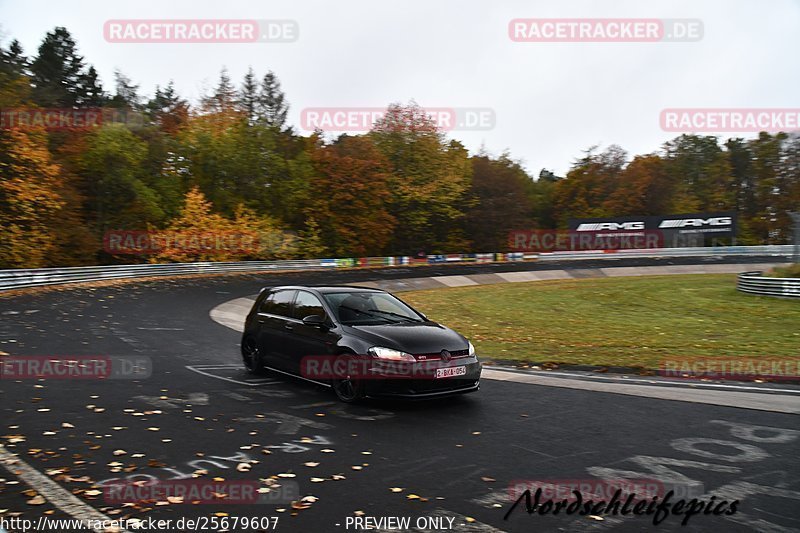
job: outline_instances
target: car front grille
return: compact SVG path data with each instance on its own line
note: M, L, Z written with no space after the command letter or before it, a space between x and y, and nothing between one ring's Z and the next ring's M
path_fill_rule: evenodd
M441 352L434 352L436 353L417 354L414 356L418 359L424 358L426 360L441 360ZM456 358L465 357L469 355L469 349L464 349L462 350L450 351L451 358Z

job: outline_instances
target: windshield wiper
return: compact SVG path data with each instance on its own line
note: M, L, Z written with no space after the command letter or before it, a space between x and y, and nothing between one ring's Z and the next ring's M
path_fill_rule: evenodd
M389 315L395 317L400 318L408 322L417 322L419 321L411 317L392 312L380 310L374 310L374 312Z
M386 318L371 312L361 310L348 306L341 306L340 304L339 309L350 310L363 315L372 317L386 321ZM389 320L390 323L396 323L396 322ZM381 313L385 313L384 311L376 311ZM397 315L400 316L402 315Z

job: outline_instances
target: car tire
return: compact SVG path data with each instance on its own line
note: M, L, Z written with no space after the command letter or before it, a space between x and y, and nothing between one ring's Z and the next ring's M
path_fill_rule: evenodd
M365 397L365 389L363 380L353 379L349 374L340 378L336 378L332 380L331 384L335 394L339 400L345 403L357 403ZM352 354L343 354L337 357L337 362L342 359L349 360L353 358ZM343 368L350 368L346 364Z
M242 340L241 348L242 358L245 369L250 373L259 375L265 373L263 358L258 347L258 345L254 338L249 336Z

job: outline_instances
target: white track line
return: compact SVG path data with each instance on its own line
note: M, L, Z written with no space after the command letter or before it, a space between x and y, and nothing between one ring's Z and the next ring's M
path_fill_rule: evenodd
M769 394L759 394L751 392L709 390L686 387L670 387L560 378L554 377L496 370L485 366L481 378L554 387L611 393L657 399L706 404L792 414L800 414L800 397L793 395Z
M209 373L192 366L186 366L186 368L192 371L205 376L247 386L254 387L262 385L275 383L275 381L270 379L261 379L250 381L242 381ZM228 367L222 367L217 369L230 368Z
M75 519L85 522L111 523L116 521L101 513L75 496L45 475L39 472L19 457L7 451L4 446L0 443L0 464L13 475L20 478L29 485L49 502ZM106 530L94 529L97 533L102 533ZM126 530L118 530L122 533L130 533Z
M584 379L592 379L612 383L640 383L652 385L662 384L677 387L688 387L693 389L706 388L717 388L758 391L767 392L783 392L800 395L800 389L787 389L752 386L720 384L701 382L696 382L689 379L682 382L664 380L641 378L627 378L612 376L600 376L557 371L520 371L487 365L483 368L505 372L516 373L524 375L546 375L550 377L559 378L564 376L573 377Z

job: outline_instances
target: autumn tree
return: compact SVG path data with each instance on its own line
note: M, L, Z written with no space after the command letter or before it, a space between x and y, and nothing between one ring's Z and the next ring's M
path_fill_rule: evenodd
M47 148L44 130L0 129L0 226L3 236L0 240L0 267L7 268L22 267L31 268L47 266L53 253L58 249L59 243L55 240L54 229L60 222L59 214L65 204L58 192L61 186L60 167L53 162Z
M313 164L318 175L311 185L311 202L307 209L307 216L312 217L319 226L323 241L332 254L339 256L369 256L383 253L393 234L396 221L387 208L391 195L389 185L391 178L388 160L379 152L368 138L343 136L338 142L314 151Z
M674 211L674 203L677 191L676 185L668 171L666 162L658 155L636 156L622 172L619 185L609 196L604 205L604 209L608 212L618 216L625 215L662 215Z
M470 194L477 202L467 213L466 229L475 250L487 251L506 250L509 232L513 230L530 229L533 219L533 214L530 196L530 190L533 185L532 180L519 164L513 161L508 154L503 154L499 159L492 159L487 155L472 157L472 180Z
M122 124L112 124L101 128L89 136L86 148L81 157L81 173L85 180L90 206L96 214L96 226L100 232L110 229L141 229L148 224L159 224L165 219L160 196L144 182L143 166L147 153L147 146Z
M465 210L468 202L467 196L472 170L467 151L457 140L448 141L432 119L415 102L405 106L396 103L389 106L386 113L374 126L369 135L379 150L389 160L391 177L389 185L392 195L388 210L398 222L391 247L396 253L414 254L420 250L436 253L465 248L468 244L464 231Z
M174 135L188 122L190 107L188 102L179 95L175 89L173 81L170 81L167 86L163 89L157 85L153 98L148 101L146 108L154 124L164 133L170 135Z
M201 109L207 113L225 113L236 109L237 98L237 94L226 68L223 68L220 73L217 85L211 93L203 97L201 101Z
M213 237L232 234L235 229L231 221L217 213L213 213L213 206L198 188L194 187L186 193L183 206L178 216L170 222L160 235L159 242L165 243L163 251L153 256L152 260L157 261L191 262L198 261L218 261L237 260L239 253L235 250L227 250L214 244ZM203 239L206 235L212 237L212 245L206 248L203 244Z
M553 198L559 221L560 227L566 227L568 218L589 217L598 217L612 215L605 204L618 187L627 158L626 152L618 146L614 145L599 153L595 152L596 147L589 148L582 158L573 163L572 167L564 179L559 181L556 185Z

